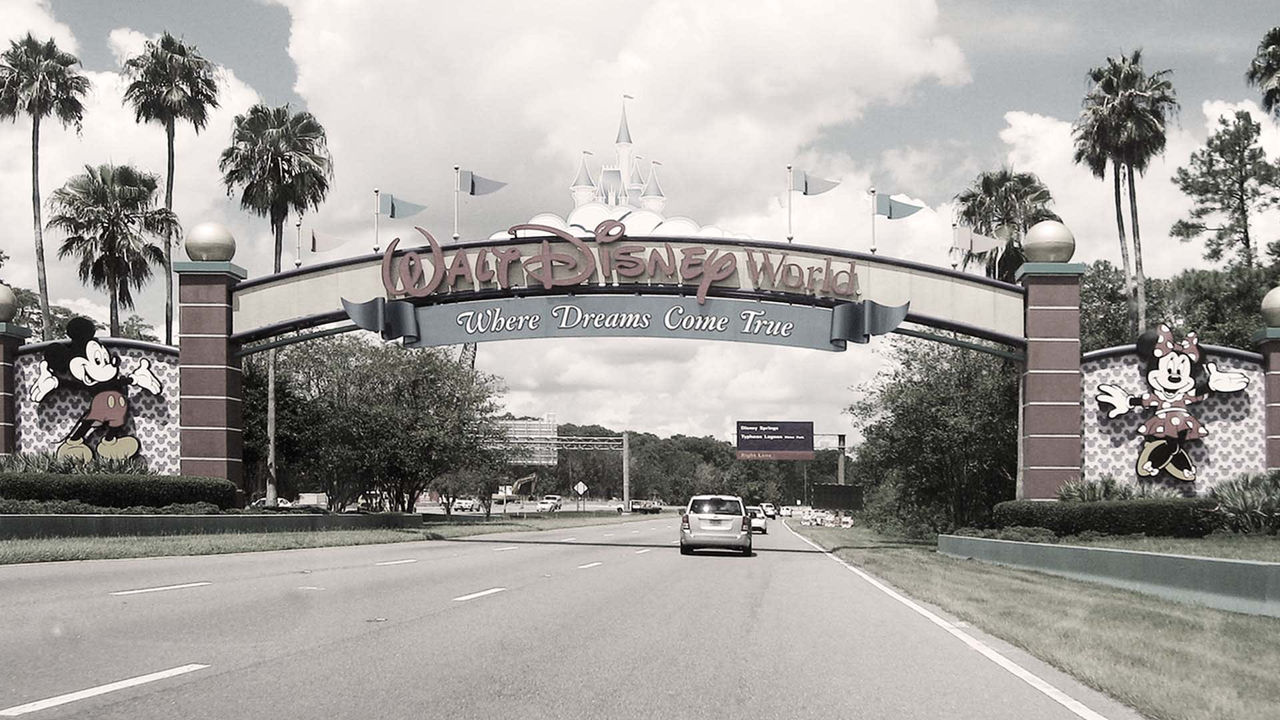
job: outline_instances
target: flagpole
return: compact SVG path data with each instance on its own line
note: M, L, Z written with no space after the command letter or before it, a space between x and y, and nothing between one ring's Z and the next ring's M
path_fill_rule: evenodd
M793 166L789 164L786 166L788 175L787 204L787 218L788 222L787 239L789 243L793 241L792 214L792 197L794 189L794 183Z
M295 262L295 268L301 267L301 233L302 215L300 212L296 224L296 229Z
M876 254L876 246L875 229L877 209L877 198L876 189L873 187L869 190L871 198L871 241L870 250L871 254Z
M454 218L453 240L456 241L461 237L458 230L458 214L460 187L460 166L455 164L453 168L455 172L454 207L453 220Z
M380 190L375 187L374 192L375 203L374 204L374 218L375 240L373 250L375 253L379 252L380 245L379 238L380 197Z

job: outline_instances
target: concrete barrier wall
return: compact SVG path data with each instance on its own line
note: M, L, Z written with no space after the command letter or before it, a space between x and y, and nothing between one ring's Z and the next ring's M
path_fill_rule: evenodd
M371 515L279 514L248 514L244 515L0 515L0 539L138 535L159 535L236 532L273 532L397 528L422 528L424 519L418 515L375 514Z
M1019 542L948 535L940 535L937 549L943 554L1054 574L1073 579L1099 583L1179 601L1241 613L1280 617L1280 563L1208 558L1086 547Z

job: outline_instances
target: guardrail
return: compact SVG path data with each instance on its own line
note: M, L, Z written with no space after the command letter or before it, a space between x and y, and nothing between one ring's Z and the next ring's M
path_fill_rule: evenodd
M1183 602L1247 614L1280 617L1280 563L1198 557L1101 548L1021 542L948 535L939 535L938 552L948 555L1043 572L1083 581L1094 582Z
M0 539L140 535L164 535L239 532L276 532L398 528L422 528L423 520L421 515L377 514L279 514L204 515L0 515Z

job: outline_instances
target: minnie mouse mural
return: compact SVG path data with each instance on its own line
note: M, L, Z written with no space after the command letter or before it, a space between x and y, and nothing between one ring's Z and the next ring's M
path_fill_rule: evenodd
M1139 478L1155 478L1163 472L1179 481L1193 482L1198 474L1187 450L1187 444L1209 436L1209 430L1187 410L1189 405L1203 401L1212 393L1235 393L1247 388L1249 380L1243 373L1219 370L1214 362L1205 364L1195 332L1188 333L1182 341L1175 341L1169 325L1161 324L1158 329L1145 332L1137 340L1137 352L1145 364L1145 376L1150 390L1140 395L1131 395L1118 385L1100 384L1096 398L1102 410L1109 404L1108 418L1117 418L1138 407L1152 408L1154 412L1138 431L1146 440L1136 462L1136 471Z
M90 320L78 316L67 323L68 342L51 343L45 350L38 377L30 389L29 398L38 404L55 389L65 385L71 389L86 388L92 395L89 405L56 451L57 456L86 461L93 459L95 449L86 443L97 435L96 454L103 459L126 459L137 455L140 448L138 440L128 432L129 407L127 398L128 386L134 385L152 394L161 394L162 388L147 359L141 359L131 373L122 372L120 358L109 351L95 337L96 329Z

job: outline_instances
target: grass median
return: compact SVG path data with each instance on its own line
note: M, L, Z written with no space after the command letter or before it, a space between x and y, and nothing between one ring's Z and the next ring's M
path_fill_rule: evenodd
M453 519L430 520L422 528L404 529L343 530L307 532L229 533L138 536L83 537L0 540L0 565L18 563L218 554L357 545L440 540L491 533L544 531L562 528L657 519L664 515L636 515L556 513L545 515L502 519L499 515L486 522L478 516Z
M884 537L864 528L841 529L791 525L823 547L904 591L1023 649L1152 718L1163 720L1275 720L1280 700L1280 619L1243 615L1183 604L1103 586L937 554L936 546Z

